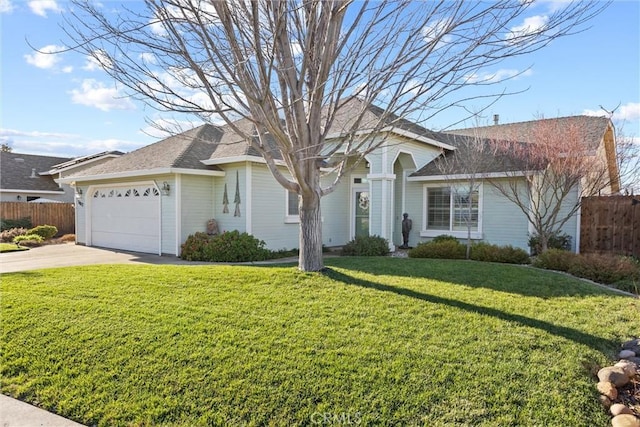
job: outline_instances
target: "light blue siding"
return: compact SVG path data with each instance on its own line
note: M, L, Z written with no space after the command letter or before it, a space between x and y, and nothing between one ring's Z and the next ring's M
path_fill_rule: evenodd
M186 175L182 175L180 180L181 184L181 243L185 241L188 236L197 232L206 232L206 222L214 217L214 195L213 177L208 176Z
M510 245L524 249L528 251L528 237L529 224L527 218L520 208L500 194L492 185L484 182L483 189L483 198L482 202L483 208L482 216L484 241L492 244L501 245ZM522 199L527 200L526 194Z

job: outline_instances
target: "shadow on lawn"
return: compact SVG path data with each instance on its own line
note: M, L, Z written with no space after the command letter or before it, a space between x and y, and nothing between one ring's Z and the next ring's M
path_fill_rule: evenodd
M405 288L392 286L360 279L342 273L330 268L325 268L323 274L332 279L348 285L352 285L414 298L430 303L446 305L462 310L492 317L545 331L553 335L564 338L589 347L597 351L607 354L617 346L616 342L566 327L540 320L491 308L472 304L453 299L441 297L420 292Z
M387 262L388 258L383 258L384 262L371 262L372 258L367 259L354 257L326 259L326 266L333 266L375 275L393 276L430 279L466 286L489 289L497 291L546 299L558 297L581 297L604 294L624 298L628 298L619 294L614 294L606 290L556 272L539 270L525 266L505 264L500 264L463 260L417 259L396 259L392 262ZM526 283L521 283L522 277L526 277Z

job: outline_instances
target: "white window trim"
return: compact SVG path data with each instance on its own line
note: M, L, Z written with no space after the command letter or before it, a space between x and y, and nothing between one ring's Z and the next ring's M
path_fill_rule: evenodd
M290 191L286 189L284 189L284 198L285 202L284 204L285 210L285 214L284 223L288 224L292 224L299 223L300 219L299 215L289 215L289 195Z
M455 184L438 183L440 184L425 184L423 187L423 217L422 224L423 228L420 232L420 236L423 237L430 238L445 234L453 236L457 238L467 238L468 234L468 230L452 230L451 222L453 219L453 207L450 199L449 207L451 211L450 216L450 221L449 230L436 230L427 228L428 220L428 189L431 188L455 187ZM482 181L478 185L478 227L477 231L471 231L471 239L478 240L483 239L483 198L484 187ZM454 191L452 189L450 197L453 196Z

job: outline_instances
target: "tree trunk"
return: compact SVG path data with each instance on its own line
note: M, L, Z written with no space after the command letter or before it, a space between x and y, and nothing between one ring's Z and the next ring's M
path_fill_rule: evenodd
M301 195L299 208L300 226L299 269L303 271L321 271L324 267L323 263L322 242L322 229L320 195L312 192L311 194Z

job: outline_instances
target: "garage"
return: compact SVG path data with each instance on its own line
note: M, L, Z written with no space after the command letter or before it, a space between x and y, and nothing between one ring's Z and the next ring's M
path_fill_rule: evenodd
M160 243L160 192L152 182L147 184L124 185L95 188L90 193L91 222L90 226L91 238L90 246L95 246L139 252L152 253L159 253Z

